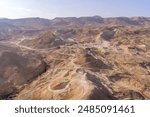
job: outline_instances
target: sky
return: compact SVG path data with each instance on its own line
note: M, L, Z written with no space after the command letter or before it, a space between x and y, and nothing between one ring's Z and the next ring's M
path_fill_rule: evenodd
M141 16L150 17L150 0L0 0L0 17L3 18L9 18L14 19L19 18L34 17L38 17L52 19L56 17L74 17L89 16L93 16L98 15L104 17L118 17L123 16L128 17Z

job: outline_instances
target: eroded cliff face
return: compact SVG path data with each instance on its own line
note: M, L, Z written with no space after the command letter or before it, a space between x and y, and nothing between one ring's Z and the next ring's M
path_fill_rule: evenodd
M23 39L13 38L12 40L0 42L0 99L25 99L29 100L31 99L35 100L39 99L50 100L63 100L98 99L96 100L105 99L150 99L150 32L149 23L145 26L141 25L139 21L134 22L121 19L116 20L114 19L107 19L107 22L112 22L108 25L101 21L99 25L91 24L92 20L91 19L85 23L90 22L90 25L80 25L79 21L77 26L68 24L68 23L63 26L59 27L60 20L57 19L57 27L46 29L41 29L39 34L35 33L31 34L26 37L23 35ZM126 22L123 26L120 26L121 22ZM114 21L116 25L119 20L119 24L114 26ZM72 20L62 19L66 21ZM85 20L82 17L82 22ZM77 20L73 23L77 23L78 19ZM128 25L125 24L128 22ZM53 22L55 22L56 18Z

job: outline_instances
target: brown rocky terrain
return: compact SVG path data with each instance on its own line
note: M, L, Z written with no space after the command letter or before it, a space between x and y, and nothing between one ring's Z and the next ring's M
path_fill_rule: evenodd
M50 21L50 25L44 28L43 29L45 23L40 23L42 28L30 28L23 29L19 27L20 31L19 36L12 35L13 38L5 41L0 41L0 99L31 99L35 100L40 99L51 100L64 99L62 100L71 99L98 99L96 100L104 99L108 100L119 99L150 99L150 19L142 17L124 18L125 17L117 18L104 18L97 16L93 17L71 18L56 18Z
M40 75L44 72L46 71L46 67L47 67L44 61L42 61L40 57L31 53L21 52L20 50L16 49L6 46L0 45L0 82L0 97L1 99L6 98L10 98L9 95L12 94L17 91L17 87L18 89L21 85L21 87L26 84L36 79L36 77Z

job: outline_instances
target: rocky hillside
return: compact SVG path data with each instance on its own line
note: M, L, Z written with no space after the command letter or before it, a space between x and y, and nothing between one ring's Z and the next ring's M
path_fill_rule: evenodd
M72 18L56 18L50 21L51 25L43 29L27 29L20 33L21 38L17 38L7 41L0 41L0 99L25 99L29 100L31 99L35 100L40 99L51 100L64 99L62 100L75 99L93 99L98 100L103 99L107 100L120 99L150 99L150 23L150 19L142 17L124 18L125 17L115 18L104 18L97 16L92 17Z
M12 97L8 97L16 92L17 90L20 86L22 87L23 85L28 83L34 80L40 75L46 71L46 67L47 67L44 61L41 60L40 57L31 53L29 53L21 52L20 50L6 46L0 45L0 99L7 99Z

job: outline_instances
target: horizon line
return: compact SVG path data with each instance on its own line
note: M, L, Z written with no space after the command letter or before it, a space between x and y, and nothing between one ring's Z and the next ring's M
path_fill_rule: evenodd
M0 17L0 19L8 19L12 20L19 19L25 19L34 18L47 19L52 20L58 18L80 18L93 17L100 17L105 19L106 18L150 18L150 16L109 16L103 17L99 15L90 15L92 16L88 15L90 16L86 15L88 16L59 16L52 18L46 18L38 16L28 17L22 17L14 18L4 17Z

